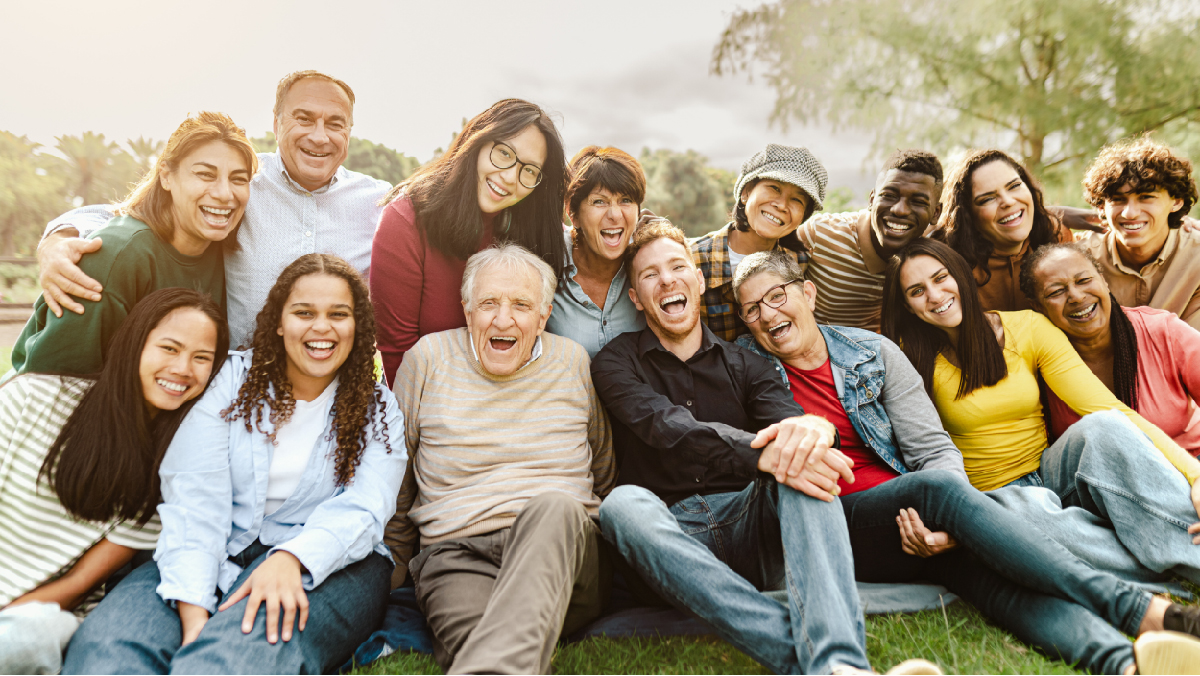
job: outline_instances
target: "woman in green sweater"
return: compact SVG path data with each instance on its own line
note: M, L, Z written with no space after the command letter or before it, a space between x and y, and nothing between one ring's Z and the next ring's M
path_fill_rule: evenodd
M233 236L241 220L249 195L250 182L258 166L257 154L243 131L224 113L203 112L184 121L171 136L155 167L137 184L111 221L93 235L105 242L100 251L84 256L79 265L83 272L104 285L101 301L79 301L86 307L83 314L66 313L57 318L39 296L32 315L12 351L13 369L5 378L25 372L91 374L99 372L116 331L137 301L160 288L181 287L208 293L225 309L224 270L221 249L210 244L227 240L226 246L236 246Z

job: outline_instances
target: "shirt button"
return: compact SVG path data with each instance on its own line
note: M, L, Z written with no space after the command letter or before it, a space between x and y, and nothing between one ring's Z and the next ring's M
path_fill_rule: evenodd
M605 326L607 326L607 320L603 320L602 324Z
M312 235L312 234L311 230L306 230L304 234L305 234L305 237L311 237Z

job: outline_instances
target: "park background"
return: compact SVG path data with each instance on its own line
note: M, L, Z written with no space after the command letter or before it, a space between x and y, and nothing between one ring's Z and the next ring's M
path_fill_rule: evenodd
M6 4L0 52L0 347L0 372L36 290L32 254L46 221L73 206L118 200L152 164L165 139L188 114L204 110L226 111L266 150L274 149L271 112L277 80L290 71L313 68L348 81L358 98L347 167L396 183L443 150L466 120L502 97L527 98L554 114L570 155L587 144L617 146L640 158L648 175L647 207L672 219L694 237L723 225L732 203L731 188L741 162L769 142L808 146L831 173L826 211L864 207L882 159L896 148L919 147L937 152L948 166L969 147L1001 147L1025 163L1042 182L1049 203L1084 206L1079 183L1084 169L1102 145L1145 132L1200 159L1200 3L1188 0L701 0L577 2L573 0L464 1L301 0L178 2L166 0L46 1ZM868 642L874 662L883 669L908 656L923 656L957 672L1073 672L1030 651L959 602L940 612L868 620ZM671 639L659 641L594 640L559 651L557 671L711 673L761 670L749 659L717 640ZM437 672L427 657L393 656L380 670Z

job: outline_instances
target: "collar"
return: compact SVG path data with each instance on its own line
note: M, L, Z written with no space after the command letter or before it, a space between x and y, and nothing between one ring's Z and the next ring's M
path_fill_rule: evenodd
M870 273L877 275L882 274L886 271L887 263L879 254L872 241L872 215L869 208L862 212L857 221L855 229L857 236L859 249L865 266Z
M531 351L531 357L515 372L518 372L534 362L542 356L542 338L539 334ZM479 359L477 351L474 345L473 338L468 330L468 340L471 347L474 360L482 365L481 360Z
M271 154L279 161L279 172L283 179L284 183L297 192L304 194L311 194L315 195L324 193L331 189L339 180L339 176L344 170L344 166L339 166L331 180L325 185L315 190L311 191L303 187L290 176L278 150Z
M1106 252L1112 265L1125 274L1140 277L1143 271L1149 271L1163 265L1166 261L1176 250L1179 240L1179 229L1171 229L1163 246L1155 259L1145 264L1141 268L1136 270L1126 265L1120 255L1117 246L1116 236L1111 231L1105 235L1106 241Z
M1010 256L997 254L994 250L989 256L989 261L1008 264L1007 263L1022 259L1029 251L1030 245L1028 238L1022 243L1021 249L1015 254Z
M662 345L661 341L651 328L647 327L639 332L637 347L639 357L643 357L647 353L656 349L665 353L676 356ZM700 347L692 358L702 354L715 347L720 347L722 343L703 321L699 321L702 332L702 339Z

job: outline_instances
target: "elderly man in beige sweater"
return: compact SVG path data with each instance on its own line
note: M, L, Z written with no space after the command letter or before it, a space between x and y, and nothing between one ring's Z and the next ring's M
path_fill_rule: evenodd
M405 577L405 561L415 583L417 599L434 635L435 659L447 673L547 673L558 636L582 626L599 614L602 602L600 533L596 521L600 499L612 489L616 477L609 422L594 390L586 350L569 339L543 333L556 284L554 272L543 260L519 246L509 244L483 250L468 259L461 294L468 327L424 336L407 355L395 379L394 390L405 416L405 435L410 465L386 539L398 564L393 580L397 586Z

